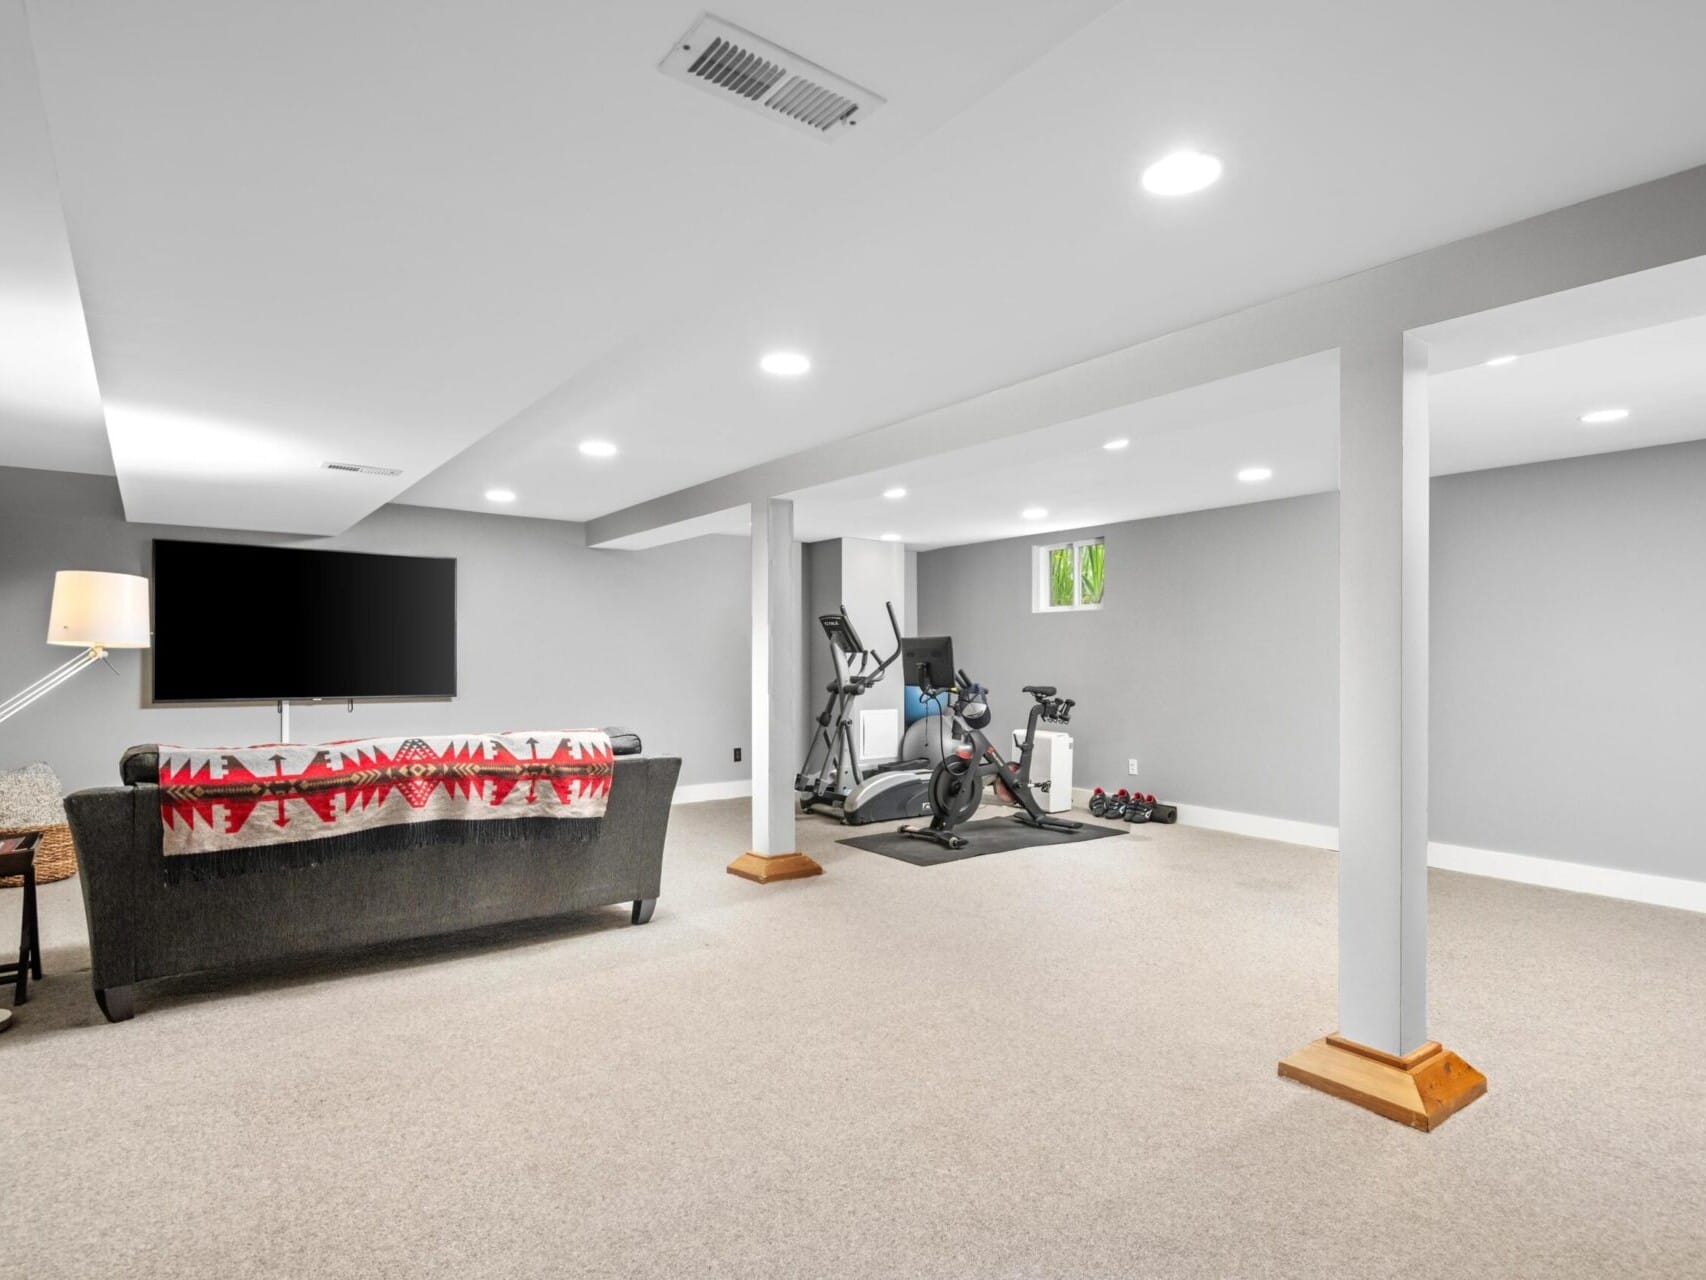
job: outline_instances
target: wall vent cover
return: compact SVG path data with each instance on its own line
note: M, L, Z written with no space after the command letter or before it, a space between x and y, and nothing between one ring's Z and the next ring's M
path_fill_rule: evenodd
M707 13L680 38L658 66L662 72L778 122L828 141L840 136L885 104L883 98L793 53Z
M343 462L328 461L323 464L324 469L335 471L380 476L397 476L402 474L402 469Z

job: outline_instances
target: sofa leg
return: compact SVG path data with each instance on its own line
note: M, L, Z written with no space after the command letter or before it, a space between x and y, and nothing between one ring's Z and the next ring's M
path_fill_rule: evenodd
M134 1015L134 985L124 985L103 989L96 989L94 995L103 1014L109 1022L116 1023L131 1019Z
M642 925L648 923L652 918L656 905L656 897L634 901L632 907L631 922L635 925Z

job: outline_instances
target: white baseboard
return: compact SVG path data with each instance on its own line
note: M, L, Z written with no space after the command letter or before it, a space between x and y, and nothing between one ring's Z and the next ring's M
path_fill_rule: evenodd
M1546 858L1433 842L1429 845L1429 866L1438 869L1697 912L1706 913L1706 882L1696 881ZM1177 805L1180 824L1337 851L1339 831L1333 826L1181 803ZM1091 792L1075 788L1074 799L1079 808L1087 805Z
M748 778L705 783L677 785L671 804L682 804L750 797L752 793L752 781Z
M1338 849L1338 832L1336 827L1288 819L1271 817L1190 804L1178 804L1178 820L1181 824L1270 840L1331 850Z
M1179 824L1260 838L1333 850L1337 849L1337 831L1334 827L1190 804L1181 803L1177 805ZM1074 805L1086 809L1093 791L1085 788L1074 788Z
M1706 913L1706 883L1645 873L1532 856L1472 848L1435 842L1429 845L1429 866L1439 869L1698 912Z

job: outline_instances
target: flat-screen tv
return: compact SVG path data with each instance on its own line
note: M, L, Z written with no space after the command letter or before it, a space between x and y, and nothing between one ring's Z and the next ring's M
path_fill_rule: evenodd
M453 697L456 693L456 560L157 539L153 543L153 699L157 702L267 701L286 699L408 698Z

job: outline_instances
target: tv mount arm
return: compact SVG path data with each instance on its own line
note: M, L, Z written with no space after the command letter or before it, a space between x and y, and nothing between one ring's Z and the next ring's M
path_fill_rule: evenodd
M290 699L280 699L276 702L279 730L278 743L285 744L291 742L290 707ZM353 714L355 698L345 698L347 712ZM320 699L310 699L315 702L323 701Z

